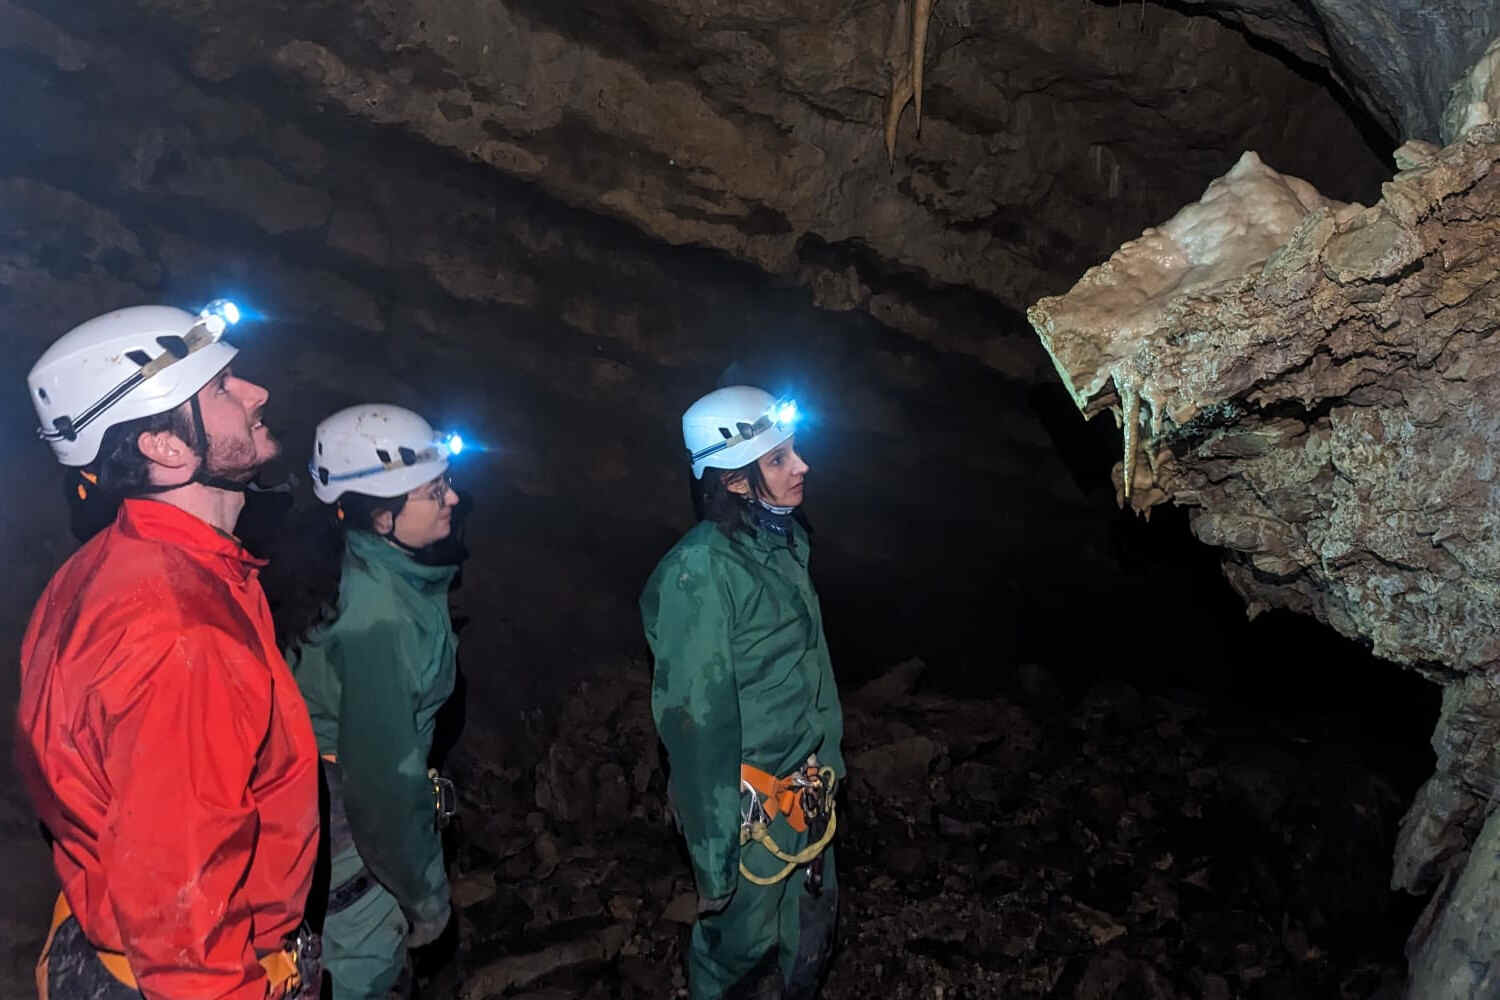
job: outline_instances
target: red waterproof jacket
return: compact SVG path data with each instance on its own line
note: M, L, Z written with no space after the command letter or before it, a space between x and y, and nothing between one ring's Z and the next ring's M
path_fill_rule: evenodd
M174 506L153 500L127 500L114 524L80 549L55 575L32 614L22 648L17 761L36 809L55 840L52 853L67 899L87 938L97 947L124 953L146 998L264 998L267 984L257 956L275 951L300 922L314 867L318 832L317 749L306 709L278 647L255 560L231 537Z

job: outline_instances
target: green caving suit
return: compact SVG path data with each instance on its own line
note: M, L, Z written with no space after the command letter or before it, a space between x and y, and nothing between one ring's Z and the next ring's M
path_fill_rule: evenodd
M454 690L457 639L452 630L447 594L457 567L423 565L373 533L348 531L335 620L318 628L287 656L306 701L331 792L331 886L335 894L364 871L374 884L340 912L329 912L323 934L323 962L333 980L335 1000L385 997L403 970L408 929L416 927L433 935L449 917L450 897L428 766L436 714Z
M778 777L794 773L814 753L843 780L842 716L817 600L808 572L808 536L798 525L784 536L747 518L748 529L728 537L711 521L700 522L662 560L647 583L640 601L646 635L655 657L652 713L669 757L674 804L687 841L700 900L730 900L723 911L700 916L693 928L688 962L691 997L702 1000L753 990L769 969L782 991L754 995L810 997L831 947L837 892L832 846L824 852L824 892L811 894L800 870L774 886L758 886L741 877L739 863L761 878L776 874L783 866L761 844L739 844L741 822L740 765L745 762ZM784 816L777 816L768 830L782 850L792 855L807 846L809 834L794 832Z

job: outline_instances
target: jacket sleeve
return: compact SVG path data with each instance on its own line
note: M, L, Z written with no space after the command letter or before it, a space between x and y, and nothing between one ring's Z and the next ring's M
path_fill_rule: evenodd
M100 843L101 861L110 875L110 899L127 959L145 998L201 997L264 1000L267 982L253 947L253 915L241 889L256 847L257 817L249 786L271 713L270 675L264 663L246 647L217 629L198 628L157 640L127 640L127 663L111 672L116 685L100 708L107 737L103 758L113 796L105 834Z
M689 549L671 558L655 573L641 600L646 635L656 658L651 710L669 757L674 801L693 863L698 893L704 900L728 897L738 885L741 730L738 691L729 639L732 619L724 583L705 549Z
M341 632L337 658L342 673L338 757L342 772L345 807L358 853L375 878L394 895L411 922L427 924L445 918L449 908L449 893L440 834L436 826L433 788L427 774L429 746L416 725L416 694L409 679L413 675L396 658L421 655L408 624L384 622Z

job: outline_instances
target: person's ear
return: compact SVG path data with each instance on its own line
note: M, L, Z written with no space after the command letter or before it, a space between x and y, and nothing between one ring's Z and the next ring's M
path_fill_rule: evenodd
M379 510L372 518L371 524L376 534L387 535L391 533L394 527L395 515L389 510Z
M726 489L742 497L748 497L750 493L750 484L744 475L736 471L722 473L722 480Z
M170 430L143 432L137 437L136 444L141 454L154 464L170 469L179 469L191 465L196 459L196 454L190 446Z

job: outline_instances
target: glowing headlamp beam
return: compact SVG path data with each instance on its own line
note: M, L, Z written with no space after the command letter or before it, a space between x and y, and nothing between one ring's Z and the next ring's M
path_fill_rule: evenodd
M241 311L235 303L226 299L217 299L207 304L199 313L199 321L203 328L215 339L222 336L227 327L238 323L241 317Z

